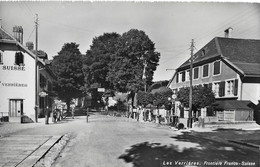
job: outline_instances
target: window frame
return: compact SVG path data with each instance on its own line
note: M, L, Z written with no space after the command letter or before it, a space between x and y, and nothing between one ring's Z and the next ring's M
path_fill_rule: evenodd
M210 69L209 71L210 67L210 64L208 62L206 65L205 63L202 67L202 78L208 78L209 77ZM204 76L204 70L205 66L208 66L208 69L207 76Z
M23 66L26 64L24 63L25 61L25 57L23 53L21 52L16 52L15 55L15 60L14 65ZM20 59L16 57L20 56L16 54L20 54L21 57L22 55L21 62L16 62Z
M213 93L214 91L215 97L220 97L219 93L220 91L220 81L216 81L218 82L214 82L212 83L213 91L212 89ZM217 87L218 89L215 88ZM217 85L218 86L216 86L216 85ZM216 92L216 90L217 90L217 91Z
M190 69L186 69L188 70L185 70L185 81L190 81Z
M221 75L221 72L222 64L220 60L215 61L213 62L213 66L212 75L215 76ZM219 62L219 73L218 74L214 74L215 70L215 63L216 63Z
M199 67L194 67L193 70L193 80L198 80L200 76L199 69L201 68L198 66ZM195 78L195 69L198 69L198 73L197 74L198 76L199 77Z

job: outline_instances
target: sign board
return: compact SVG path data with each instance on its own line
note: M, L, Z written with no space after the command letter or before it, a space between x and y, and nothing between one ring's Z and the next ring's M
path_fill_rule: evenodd
M176 97L176 94L173 94L172 97L172 99L176 99L177 95Z
M217 111L217 117L219 121L223 121L224 119L224 112L222 111Z
M42 91L43 92L39 92L39 96L42 97L44 97L48 95L46 92Z
M97 91L100 92L105 92L105 88L98 88Z

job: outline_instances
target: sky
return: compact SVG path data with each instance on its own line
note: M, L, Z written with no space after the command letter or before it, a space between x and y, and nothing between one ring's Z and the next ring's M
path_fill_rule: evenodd
M94 38L107 33L114 32L122 34L132 29L136 29L144 31L155 44L156 51L161 55L158 67L154 75L154 81L167 80L171 79L174 73L174 69L178 68L183 63L190 57L190 50L191 40L194 39L195 45L194 54L215 37L224 37L224 30L230 27L233 27L232 38L256 39L260 39L260 3L254 0L254 3L240 2L184 2L164 1L154 2L146 1L142 2L116 1L112 2L68 1L43 1L39 2L33 1L0 1L0 16L2 28L12 35L12 27L17 26L22 26L24 31L24 44L28 41L35 42L36 31L35 30L35 17L38 13L39 24L38 35L38 49L43 50L47 53L50 59L57 54L65 43L76 42L79 46L80 52L84 55L89 48Z

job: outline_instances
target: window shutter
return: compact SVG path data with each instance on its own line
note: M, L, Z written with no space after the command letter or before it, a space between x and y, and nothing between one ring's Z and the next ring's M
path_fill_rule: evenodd
M209 83L209 89L213 90L212 89L212 83Z
M19 53L17 51L15 54L15 65L19 65Z
M186 81L185 80L185 76L186 78L185 73L185 71L183 71L182 74L182 82Z
M235 79L234 82L234 95L237 96L238 92L238 79Z
M223 82L220 82L219 91L219 96L221 97L225 95L225 81L221 81Z
M24 64L24 57L22 53L20 52L16 52L15 57L15 64L18 65Z
M176 83L180 82L179 81L179 73L177 71L176 78Z
M24 56L20 51L19 58L19 63L23 65L24 63Z

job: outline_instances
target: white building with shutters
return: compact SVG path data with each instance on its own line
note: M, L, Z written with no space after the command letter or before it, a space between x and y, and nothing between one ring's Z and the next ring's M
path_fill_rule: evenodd
M250 39L244 39L228 38L216 37L208 43L196 53L194 54L193 61L193 72L192 81L193 85L201 85L209 87L213 90L217 102L225 102L226 105L230 101L250 101L256 105L259 103L260 97L260 40ZM190 63L190 59L189 59L176 69L174 75L169 82L168 87L173 90L177 91L183 87L189 87L190 83L189 79Z

